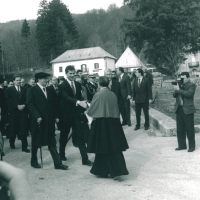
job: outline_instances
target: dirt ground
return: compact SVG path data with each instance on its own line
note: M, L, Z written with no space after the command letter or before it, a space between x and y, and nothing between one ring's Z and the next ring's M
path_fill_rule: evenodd
M116 181L109 178L98 178L90 173L90 167L81 165L80 152L70 142L66 149L66 155L68 159L64 164L68 165L70 169L66 171L58 170L54 170L52 159L47 148L43 148L44 169L35 169L30 166L30 154L22 153L20 142L16 141L16 150L11 150L8 145L8 140L5 140L5 155L4 160L9 163L24 170L27 174L31 185L35 195L35 199L50 200L58 200L62 199L77 200L144 200L195 200L200 199L199 193L200 183L200 135L196 135L197 150L189 154L186 149L178 152L174 150L177 146L176 137L152 137L148 136L147 132L142 129L134 132L135 120L135 115L132 118L133 123L132 127L125 126L124 129L129 145L129 149L124 154L128 170L130 174L126 176L119 177ZM94 161L94 155L90 153L89 158ZM58 141L59 135L56 136Z

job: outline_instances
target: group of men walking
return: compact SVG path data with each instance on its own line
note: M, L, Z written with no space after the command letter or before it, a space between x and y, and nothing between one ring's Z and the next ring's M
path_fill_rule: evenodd
M22 141L22 152L29 153L27 137L30 130L32 139L31 144L32 148L31 153L31 166L35 168L41 168L38 162L37 155L38 148L47 145L53 159L55 168L64 170L68 169L68 166L63 165L62 162L67 160L65 152L71 128L73 131L72 137L79 149L83 165L91 166L92 162L88 158L86 145L87 143L87 135L89 131L88 122L84 113L96 92L98 92L98 85L96 82L96 77L93 75L89 75L85 83L81 76L81 70L75 71L74 66L67 66L65 70L66 78L61 80L59 85L57 77L52 77L51 81L51 85L47 87L50 75L42 72L35 74L35 79L37 82L28 87L24 83L19 75L14 76L13 81L14 85L5 89L6 102L9 114L10 132L9 140L11 149L15 149L15 142L16 136ZM135 100L137 121L136 130L140 127L140 119L141 109L142 107L146 115L148 115L148 109L149 101L152 97L151 88L147 82L149 80L144 77L142 72L138 69L136 73L140 74L143 79L140 84L136 81L137 79L131 80L127 73L124 73L124 68L119 68L117 72L109 70L105 70L105 75L110 80L109 87L112 92L116 95L118 105L122 118L122 126L125 125L131 126L130 113L130 101L131 99ZM59 154L56 147L55 132L55 122L60 131L59 148ZM149 125L148 117L145 117L145 128L148 129Z

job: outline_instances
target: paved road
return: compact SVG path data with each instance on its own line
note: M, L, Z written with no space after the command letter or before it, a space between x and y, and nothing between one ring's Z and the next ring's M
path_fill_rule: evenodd
M130 127L125 126L124 129L130 148L124 154L130 175L121 177L117 180L102 178L98 178L89 173L90 167L81 165L80 155L78 149L72 146L71 141L66 149L66 154L69 161L63 162L70 166L70 170L64 171L54 169L52 160L47 148L43 148L44 162L44 169L35 169L30 166L30 154L22 153L20 147L19 141L16 142L16 150L11 150L8 146L8 140L5 141L5 155L4 160L26 171L35 194L35 199L61 200L59 199L80 200L136 200L181 200L192 199L190 200L200 199L199 191L200 185L200 135L196 135L197 145L197 149L194 153L189 153L185 150L177 152L174 150L177 146L176 137L149 137L144 130L133 131L134 126ZM89 156L92 161L95 157L91 153Z

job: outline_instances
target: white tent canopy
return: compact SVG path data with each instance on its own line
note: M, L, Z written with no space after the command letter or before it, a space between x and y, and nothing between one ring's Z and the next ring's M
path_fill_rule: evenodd
M143 66L143 64L140 60L128 46L126 49L119 59L115 65L116 68L122 67L125 68L140 68L138 67Z

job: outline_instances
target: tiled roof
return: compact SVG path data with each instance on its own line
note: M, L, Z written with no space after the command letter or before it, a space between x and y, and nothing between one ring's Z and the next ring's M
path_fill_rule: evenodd
M94 47L90 48L78 49L73 50L69 50L65 52L59 56L55 59L50 62L52 63L67 62L74 61L83 60L99 58L103 58L107 57L109 58L116 59L116 58L104 50L100 47Z

